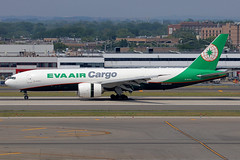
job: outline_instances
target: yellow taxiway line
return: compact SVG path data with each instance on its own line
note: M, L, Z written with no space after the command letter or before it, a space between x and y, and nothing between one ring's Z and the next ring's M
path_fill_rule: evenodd
M208 150L210 151L221 158L225 160L227 160L227 158L222 155L214 150L204 143L188 134L184 132L170 123L171 122L165 121L165 123L169 125L171 127L184 135L197 142L207 149Z
M0 156L11 155L23 154L19 152L14 152L12 153L4 153L0 154Z
M29 129L22 129L22 131L28 131L37 130L48 129L46 128L31 128Z
M75 130L71 130L61 131L57 131L57 132L61 133L64 132L62 133L67 132L78 132L89 131L85 129L77 129Z
M39 138L42 139L46 139L50 137L46 137L36 136L23 136L26 138L37 138L35 139Z

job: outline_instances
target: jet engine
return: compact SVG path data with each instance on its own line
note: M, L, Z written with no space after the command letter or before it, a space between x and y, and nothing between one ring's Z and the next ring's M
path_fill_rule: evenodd
M93 97L97 97L101 96L103 90L101 84L91 83L81 83L79 84L78 85L78 96L80 97L89 98Z

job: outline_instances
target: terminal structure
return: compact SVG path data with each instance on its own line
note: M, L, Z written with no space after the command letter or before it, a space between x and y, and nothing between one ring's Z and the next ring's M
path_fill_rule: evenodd
M101 54L97 53L86 54L82 56L74 57L70 57L42 56L34 57L30 56L26 57L16 56L2 56L0 59L0 75L2 80L11 75L20 72L28 70L37 69L60 68L75 68L94 67L117 68L132 68L155 67L160 67L164 68L171 67L186 67L190 65L198 55L193 53L182 53L184 54L171 53L155 53L151 54L147 53L105 53ZM218 65L218 69L227 69L237 71L231 76L237 76L238 70L240 70L240 54L232 53L223 53L221 57Z

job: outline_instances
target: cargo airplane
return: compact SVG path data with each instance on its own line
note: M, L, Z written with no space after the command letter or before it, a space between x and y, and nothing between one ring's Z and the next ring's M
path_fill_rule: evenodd
M113 91L116 93L111 95L111 99L129 99L123 92L132 92L138 90L162 90L169 89L191 85L215 79L226 76L227 72L225 71L217 71L216 67L219 60L228 36L227 34L220 34L194 61L189 67L183 68L138 68L128 69L124 68L120 69L91 68L69 69L57 69L35 70L28 71L16 74L11 76L6 79L5 84L11 87L18 89L24 93L24 99L28 99L27 91L77 91L78 96L88 98L101 96L102 93L108 91Z

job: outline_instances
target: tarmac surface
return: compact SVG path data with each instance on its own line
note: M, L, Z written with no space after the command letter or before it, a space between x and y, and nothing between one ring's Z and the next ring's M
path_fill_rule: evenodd
M144 92L215 92L219 90L222 90L228 92L239 92L240 88L240 84L234 84L230 82L226 82L228 83L218 84L199 84L185 87L175 88L177 89L163 90L144 90ZM19 92L19 90L13 89L15 88L5 87L0 87L0 92Z
M107 97L103 97L91 99L84 99L77 97L31 97L30 93L30 99L26 101L21 97L0 97L0 110L240 110L240 97L136 97L130 96L130 99L126 101L114 101ZM221 85L203 86L199 85L163 91L149 91L152 92L217 92L221 91L224 92L240 92L240 85L227 84ZM16 90L11 88L5 87L1 87L0 92L19 92ZM143 92L149 92L148 90Z
M77 160L81 159L92 160L138 159L175 160L204 160L208 159L215 160L238 160L240 156L239 148L240 146L240 117L59 117L55 118L45 117L18 117L14 118L8 117L0 117L0 160ZM130 100L124 101L114 101L109 99L109 97L103 97L91 99L80 99L77 97L32 97L28 100L23 100L23 97L0 97L0 110L91 110L171 110L240 110L240 97L130 97ZM192 91L195 92L205 92L209 90L204 88L190 88L181 91L186 92ZM226 88L230 92L239 92L239 87ZM218 88L209 91L212 92L225 88ZM181 92L180 89L173 91Z
M0 159L5 160L37 160L41 159L56 160L64 160L89 159L94 160L133 159L154 159L158 160L162 159L181 160L205 160L209 159L214 160L228 159L235 160L239 159L240 155L239 149L240 143L240 118L225 117L221 118L171 117L152 117L132 118L120 117L116 118L110 117L106 118L96 117L83 118L79 117L51 118L44 117L42 118L0 118L0 128L1 132L0 141Z
M114 101L107 97L103 97L92 99L80 99L77 97L32 97L28 100L25 100L21 97L0 97L0 110L139 110L137 111L146 110L240 110L240 97L131 97L131 99L126 101Z

